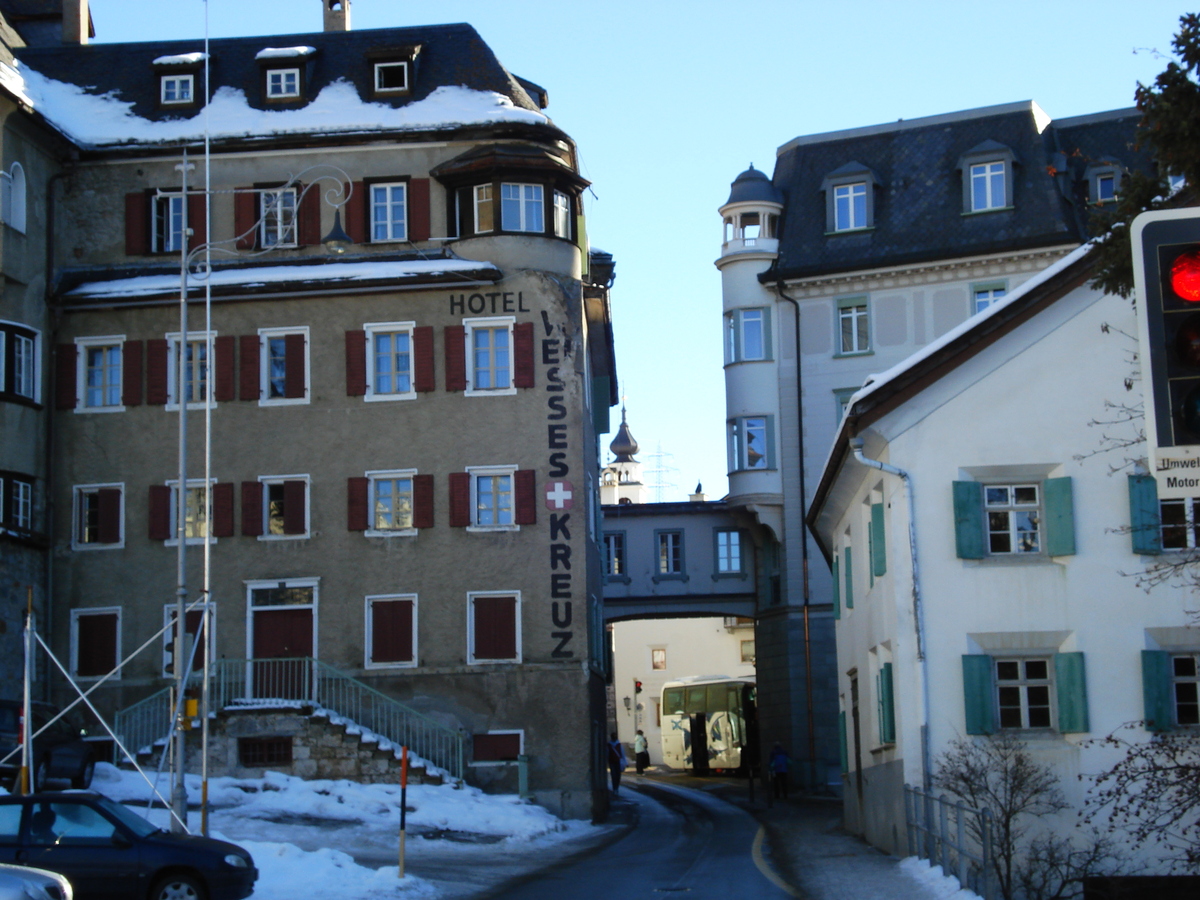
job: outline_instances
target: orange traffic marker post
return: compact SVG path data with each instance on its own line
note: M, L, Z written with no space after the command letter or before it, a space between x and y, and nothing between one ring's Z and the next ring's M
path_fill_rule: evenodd
M406 802L408 759L408 748L403 745L402 750L400 814L399 849L398 877L402 880L405 876L405 852L406 830Z

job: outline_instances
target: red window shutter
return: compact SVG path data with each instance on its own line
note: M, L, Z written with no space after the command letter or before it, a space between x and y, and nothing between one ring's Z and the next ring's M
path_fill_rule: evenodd
M473 603L474 611L474 659L507 660L516 658L516 598L510 597L475 597Z
M235 356L236 338L231 335L222 335L215 338L214 345L215 361L214 359L215 376L214 397L217 402L227 402L236 400Z
M55 386L56 408L60 410L74 409L77 404L77 363L78 353L76 344L57 344L55 353L56 365L55 376L56 382Z
M240 399L244 401L253 401L259 399L261 390L260 381L260 339L258 335L244 335L239 338L240 350L240 372L239 389Z
M465 472L453 472L448 475L450 508L449 513L449 523L451 527L465 527L471 525L470 492L470 474Z
M367 199L367 185L361 181L357 181L348 186L351 190L350 196L342 209L343 225L346 232L355 243L366 243L369 234L367 218L369 206Z
M418 474L413 477L413 525L417 528L434 528L434 476L430 474Z
M515 522L519 525L534 525L537 521L536 488L536 474L534 470L517 470L514 476L515 500Z
M152 405L165 405L168 399L168 342L164 339L148 339L146 343L146 370L147 374L146 395L146 403Z
M426 178L414 178L409 181L408 190L408 240L412 242L426 241L431 237L430 190L430 180Z
M119 543L121 539L121 490L117 488L102 488L97 491L98 499L98 537L100 543L109 544Z
M347 396L365 396L366 390L367 338L363 329L345 331L345 348Z
M258 192L250 187L235 188L234 201L234 230L237 237L236 244L237 249L254 249L257 245L258 232L257 221L258 200L259 196Z
M170 513L170 507L171 489L165 485L150 485L149 492L148 534L150 540L159 541L170 540L174 535Z
M306 482L302 480L289 480L283 482L284 512L284 533L290 535L305 534L307 530L306 502L307 488Z
M96 677L106 675L117 665L117 632L119 617L116 613L92 613L78 616L76 620L76 662L75 675L85 677Z
M321 226L321 201L322 187L318 184L302 196L298 211L297 238L299 245L313 245L320 244L322 239ZM297 190L303 192L304 185L298 185Z
M188 248L190 252L205 243L206 235L206 206L204 194L189 194L187 203L188 225L192 232L188 240Z
M263 488L261 483L256 481L252 482L242 482L241 489L242 513L242 534L246 536L261 536L263 532Z
M513 331L514 372L513 381L514 386L520 388L534 388L534 326L532 322L522 322L514 324Z
M234 483L216 483L212 489L212 497L213 519L212 528L213 536L217 538L231 537L235 534L234 519Z
M466 391L465 326L458 325L444 327L444 347L446 374L445 379L447 391Z
M125 196L125 254L130 255L143 255L149 253L149 223L150 199L146 192L129 192Z
M366 531L369 526L368 506L369 484L369 479L365 477L349 477L348 482L348 531Z
M139 340L128 340L123 343L122 358L122 403L126 406L140 406L143 400L142 383L143 355L143 343Z
M472 736L472 754L474 762L503 761L516 761L520 753L521 734L477 734Z
M413 329L414 389L418 392L431 392L435 390L436 384L434 361L434 330L432 326L418 326Z
M305 335L301 333L285 335L285 398L302 398L306 397L305 372Z
M413 658L413 600L376 600L371 603L372 619L372 641L370 657L372 663L388 663L411 662Z

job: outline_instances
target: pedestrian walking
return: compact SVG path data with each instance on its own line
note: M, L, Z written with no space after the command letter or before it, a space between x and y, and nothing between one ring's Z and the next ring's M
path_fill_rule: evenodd
M773 796L778 799L788 799L789 786L788 781L789 758L786 751L780 742L776 742L769 756L769 768L772 774Z
M643 774L644 770L649 767L650 763L648 749L648 743L643 731L639 729L636 734L634 741L634 748L636 772L639 776Z
M618 739L617 733L613 731L608 747L608 757L613 793L618 795L621 775L627 764L626 758L623 746Z

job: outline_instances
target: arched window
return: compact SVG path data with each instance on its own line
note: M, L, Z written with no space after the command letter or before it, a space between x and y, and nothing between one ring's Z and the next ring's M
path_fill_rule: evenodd
M8 171L0 171L0 218L6 224L23 234L26 229L26 182L24 170L19 162L14 162Z

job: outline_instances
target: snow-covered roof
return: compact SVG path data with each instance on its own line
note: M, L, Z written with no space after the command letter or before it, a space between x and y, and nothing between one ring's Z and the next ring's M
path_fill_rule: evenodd
M189 53L160 56L153 60L153 65L192 65L200 63L207 58L207 54L198 51Z
M293 57L303 57L316 53L316 48L309 46L297 46L280 48L268 47L258 52L255 56L256 59L286 58Z

